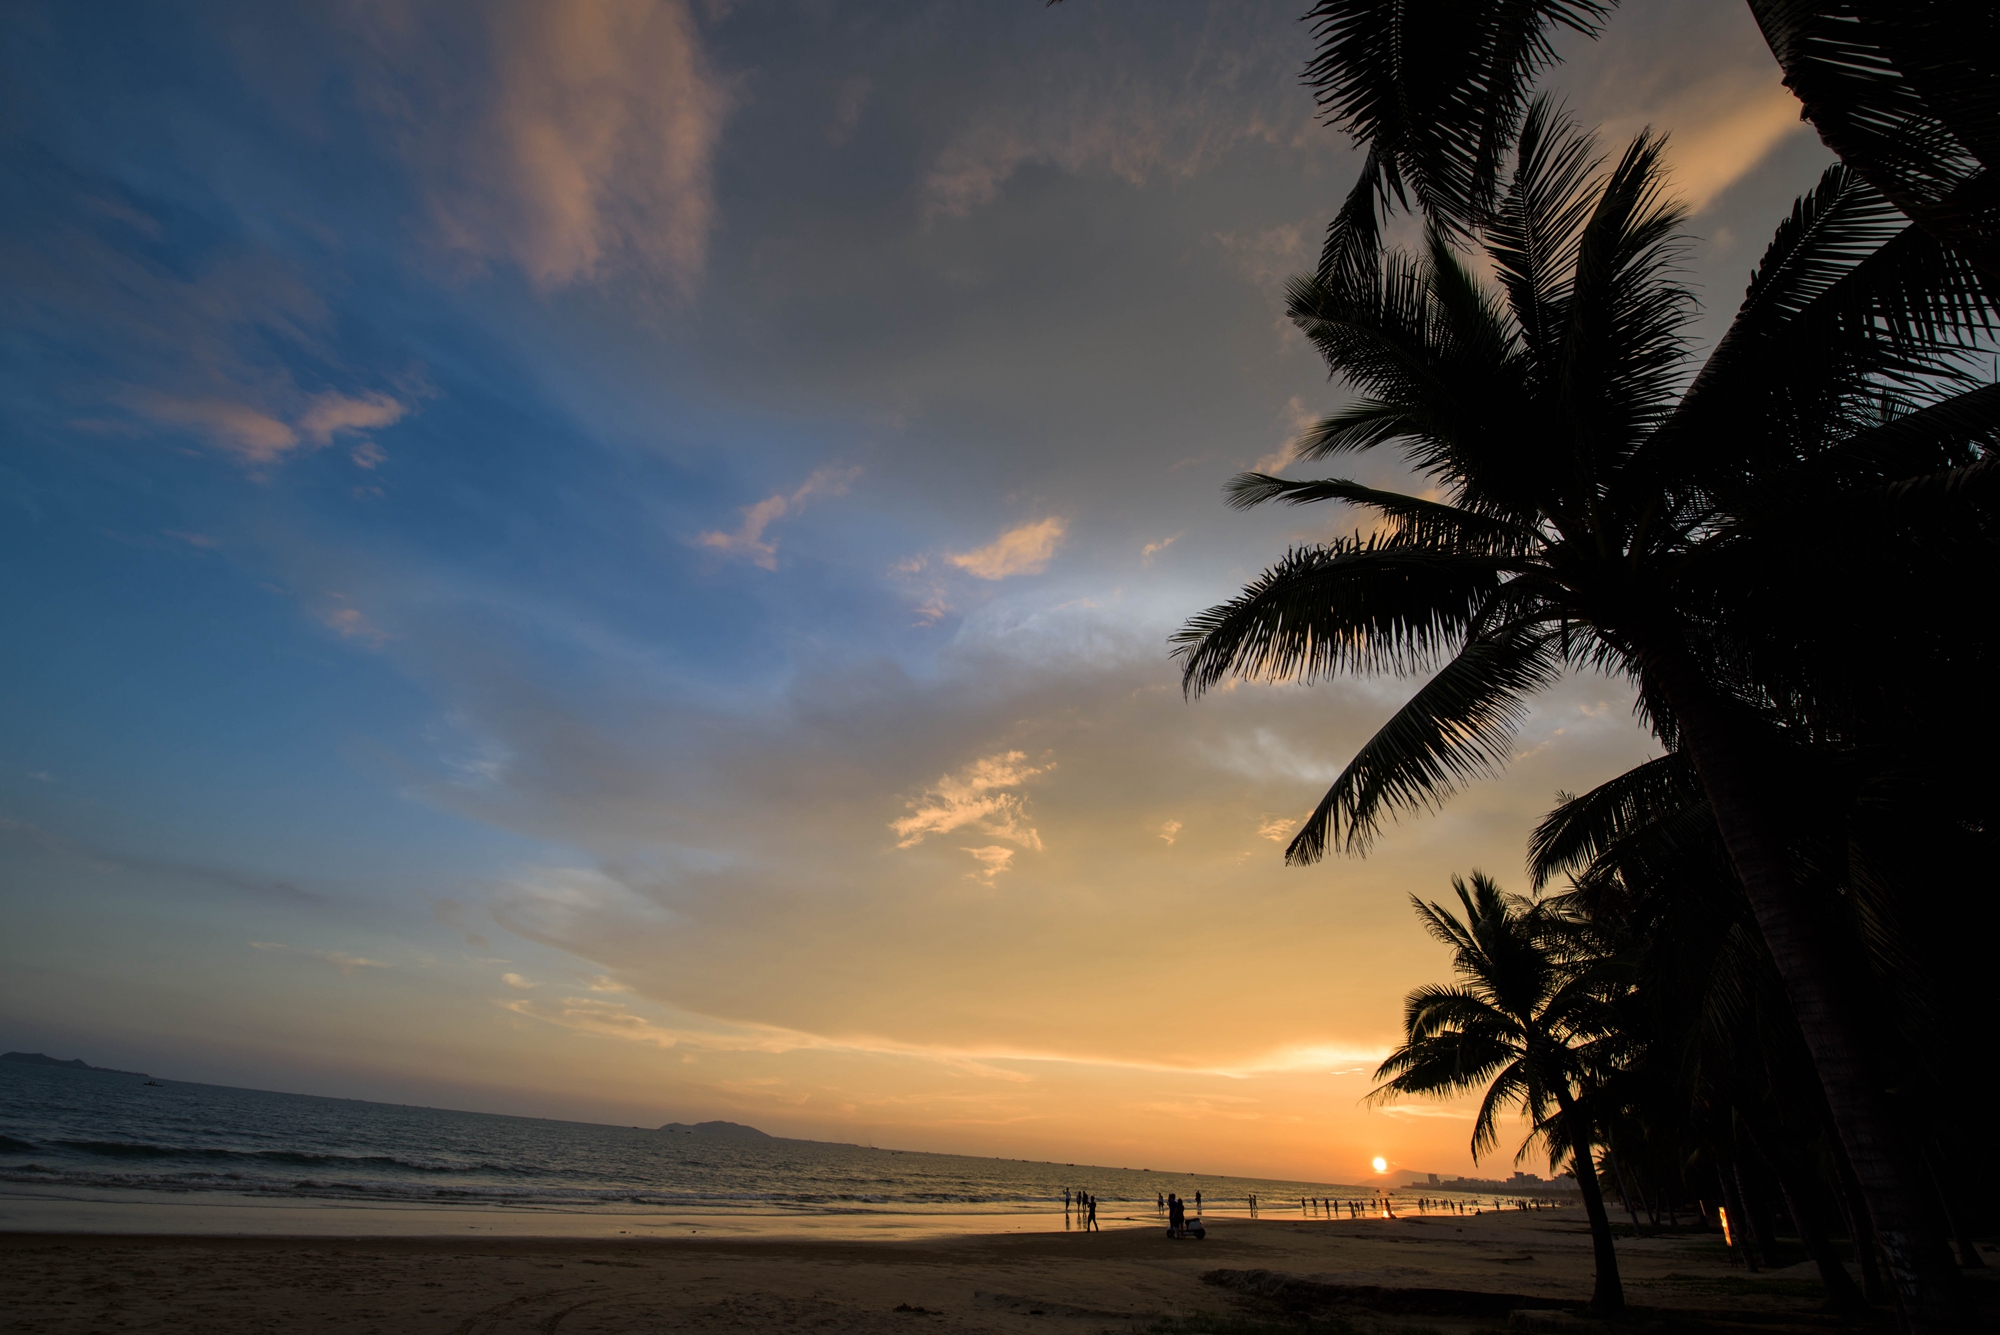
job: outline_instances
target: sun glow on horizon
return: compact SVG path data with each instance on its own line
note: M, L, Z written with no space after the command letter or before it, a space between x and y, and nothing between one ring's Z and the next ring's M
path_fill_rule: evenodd
M1384 1173L1388 1170L1389 1165L1387 1159L1381 1156L1375 1156L1372 1161L1372 1166L1375 1172L1379 1174Z

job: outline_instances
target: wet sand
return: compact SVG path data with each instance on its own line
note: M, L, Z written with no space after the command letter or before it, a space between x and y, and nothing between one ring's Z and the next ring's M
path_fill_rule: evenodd
M1516 1303L1543 1308L1548 1317L1589 1297L1590 1241L1578 1217L1560 1213L1359 1221L1213 1219L1205 1242L1169 1240L1157 1226L1122 1220L1098 1234L1052 1232L885 1241L784 1238L216 1237L0 1232L0 1308L12 1333L340 1331L389 1335L585 1335L797 1329L829 1332L1128 1332L1199 1313L1276 1321L1306 1315L1345 1317L1362 1330L1466 1332L1507 1328ZM1732 1266L1712 1236L1620 1240L1628 1297L1640 1318L1674 1316L1673 1329L1859 1330L1818 1313L1819 1287L1809 1270L1750 1276Z

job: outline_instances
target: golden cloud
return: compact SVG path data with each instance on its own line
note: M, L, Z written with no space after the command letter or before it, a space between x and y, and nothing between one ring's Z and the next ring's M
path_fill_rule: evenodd
M979 579L995 581L1018 575L1043 573L1066 532L1067 524L1061 518L1051 517L1006 531L990 544L969 552L948 554L947 561Z

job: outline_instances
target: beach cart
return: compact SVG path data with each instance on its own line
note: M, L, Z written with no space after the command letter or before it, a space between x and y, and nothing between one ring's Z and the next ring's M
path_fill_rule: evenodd
M1167 1231L1170 1238L1192 1238L1199 1241L1205 1238L1205 1229L1202 1218L1198 1215L1185 1216L1182 1226L1177 1230L1170 1225Z

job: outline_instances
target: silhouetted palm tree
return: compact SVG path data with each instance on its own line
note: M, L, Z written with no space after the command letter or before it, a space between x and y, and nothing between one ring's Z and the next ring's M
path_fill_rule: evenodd
M1428 932L1452 950L1457 984L1416 988L1405 1000L1405 1042L1379 1066L1373 1098L1402 1094L1449 1096L1484 1089L1470 1144L1475 1160L1498 1143L1497 1116L1513 1107L1526 1111L1539 1127L1559 1117L1560 1130L1550 1164L1567 1157L1579 1185L1592 1231L1596 1271L1591 1307L1603 1315L1622 1311L1624 1303L1615 1250L1592 1157L1598 1138L1581 1104L1591 1046L1603 1039L1607 1010L1602 982L1559 947L1564 925L1541 917L1527 900L1504 894L1491 879L1475 871L1469 882L1454 876L1452 884L1466 915L1463 922L1445 906L1411 899Z
M1707 1183L1693 1194L1712 1197L1717 1169L1734 1182L1758 1181L1764 1203L1781 1194L1835 1309L1854 1311L1865 1305L1832 1244L1841 1231L1826 1109L1794 1017L1729 863L1697 779L1683 757L1669 754L1558 806L1536 830L1529 847L1535 889L1561 870L1571 872L1570 891L1543 901L1544 911L1586 922L1599 949L1620 959L1631 987L1616 999L1609 1027L1620 1036L1618 1068L1601 1081L1598 1122L1627 1165L1638 1144L1638 1179L1684 1185L1698 1158ZM1856 1250L1873 1275L1873 1256L1859 1243Z
M1858 684L1801 656L1782 604L1824 602L1819 561L1855 561L1844 520L1899 544L1887 569L1948 567L1957 553L1994 550L1980 496L1998 477L1983 461L2000 416L2000 389L1970 390L1953 341L1978 315L1977 295L1917 280L1895 243L1908 227L1879 194L1844 168L1832 167L1773 238L1730 332L1683 391L1688 294L1671 278L1680 213L1664 199L1658 139L1641 134L1602 179L1592 145L1537 102L1524 114L1513 175L1480 229L1502 292L1487 291L1436 230L1422 257L1391 256L1373 277L1294 279L1290 312L1333 368L1365 396L1306 434L1300 453L1315 460L1397 441L1443 499L1389 493L1340 478L1297 482L1251 473L1231 483L1233 503L1339 501L1375 512L1375 533L1294 550L1233 600L1193 618L1177 638L1191 695L1233 676L1303 679L1359 670L1435 674L1348 764L1286 853L1294 862L1316 861L1333 843L1364 849L1385 813L1437 804L1464 780L1502 765L1526 700L1570 669L1595 667L1633 680L1653 730L1691 764L1792 1003L1912 1322L1941 1330L1955 1320L1951 1273L1868 1060L1867 1027L1827 933L1821 892L1796 880L1788 840L1789 800L1771 761L1792 731L1835 728L1852 717Z
M1374 266L1383 216L1392 206L1415 204L1437 225L1463 236L1482 224L1532 93L1533 77L1557 59L1550 39L1560 28L1596 36L1617 0L1486 0L1440 4L1425 0L1321 0L1307 14L1319 48L1304 73L1329 121L1349 130L1367 151L1362 171L1327 235L1322 276L1364 279ZM2000 182L1992 173L2000 157L2000 8L1985 0L1750 0L1749 6L1806 118L1833 152L1920 228L1924 236L1984 279L1990 293L2000 298Z

